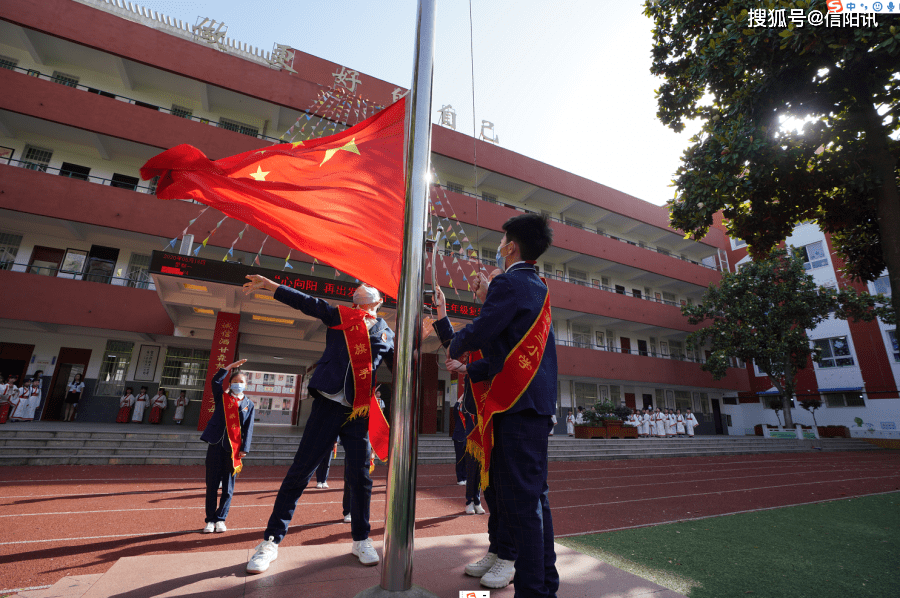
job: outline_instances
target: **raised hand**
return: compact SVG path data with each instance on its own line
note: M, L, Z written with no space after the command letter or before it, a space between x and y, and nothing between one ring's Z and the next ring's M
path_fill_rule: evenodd
M255 274L245 276L250 282L243 284L244 293L248 294L256 290L264 289L273 291L277 289L279 284L263 276Z
M230 371L231 369L238 368L244 364L247 360L248 359L242 359L226 366L223 368Z

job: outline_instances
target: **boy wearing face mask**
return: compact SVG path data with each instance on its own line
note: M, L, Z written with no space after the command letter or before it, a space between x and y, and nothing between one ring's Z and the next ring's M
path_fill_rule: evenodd
M243 394L246 387L246 376L237 369L247 360L240 360L219 370L210 382L215 404L214 411L201 437L201 441L209 443L206 459L206 524L203 533L223 532L228 531L225 524L234 490L235 476L242 470L242 459L249 452L252 438L254 419L254 403ZM223 392L223 382L229 378L228 390ZM222 491L217 507L217 496L220 483Z
M350 489L351 552L363 565L374 566L381 560L368 536L372 482L369 474L370 430L375 431L370 440L381 452L385 450L387 425L374 393L373 376L382 362L392 369L394 356L394 333L377 313L383 299L378 290L364 283L353 293L353 309L332 304L258 275L248 275L249 282L244 284L245 294L263 289L273 291L276 300L322 321L327 327L325 350L310 378L308 391L314 402L294 460L280 488L261 543L257 547L246 568L247 574L263 573L277 557L278 545L285 536L298 501L320 463L332 449L335 438L339 437L345 453L345 483Z

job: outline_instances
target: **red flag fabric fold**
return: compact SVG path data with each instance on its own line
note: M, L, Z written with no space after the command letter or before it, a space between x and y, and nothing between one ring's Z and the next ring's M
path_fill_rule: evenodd
M156 194L161 199L194 199L258 229L296 250L302 251L395 297L398 293L402 253L405 185L403 163L405 98L342 133L313 140L280 144L214 161L209 160L200 150L188 145L179 145L151 158L140 170L144 180L159 176Z

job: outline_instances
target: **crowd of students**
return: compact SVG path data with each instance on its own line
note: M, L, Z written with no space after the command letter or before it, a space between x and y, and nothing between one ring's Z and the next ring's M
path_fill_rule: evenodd
M42 399L42 381L40 376L43 372L37 371L33 379L27 377L21 385L17 384L19 378L15 375L10 375L7 381L0 374L0 424L8 421L32 421Z
M700 424L689 407L684 414L678 409L657 409L644 408L641 413L634 412L626 421L625 425L636 427L640 438L658 438L693 437L695 428Z
M150 415L147 423L157 424L161 422L163 412L168 406L168 396L165 388L159 388L156 396L149 399L146 386L142 386L137 397L133 396L133 388L128 387L120 399L119 409L116 420L117 423L142 423L145 409L150 407ZM184 418L185 409L188 403L185 390L181 390L179 398L175 400L174 424L181 424Z

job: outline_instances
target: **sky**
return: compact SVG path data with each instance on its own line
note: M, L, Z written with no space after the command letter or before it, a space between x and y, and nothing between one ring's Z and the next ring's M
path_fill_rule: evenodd
M457 113L457 131L478 136L482 120L491 121L503 147L661 206L674 195L671 181L696 125L677 135L657 120L655 92L661 81L650 74L653 23L643 15L640 0L564 0L554 3L532 0L471 0L473 49L470 54L470 4L466 0L437 0L433 101L433 122L438 122L437 110L449 103ZM277 42L403 87L411 86L417 0L252 0L142 0L142 6L193 24L200 15L226 24L228 37L269 52Z

